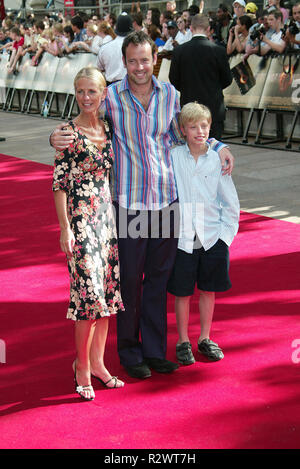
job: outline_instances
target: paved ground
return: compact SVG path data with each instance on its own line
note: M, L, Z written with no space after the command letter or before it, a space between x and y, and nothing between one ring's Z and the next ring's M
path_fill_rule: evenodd
M233 177L239 196L242 210L295 223L300 223L300 152L292 152L285 150L277 150L262 148L254 148L250 146L231 144L231 150L235 157L235 166ZM0 153L27 159L50 165L53 164L53 151L48 142L50 132L60 120L46 119L40 117L0 111L0 137L5 137L5 141L0 142Z

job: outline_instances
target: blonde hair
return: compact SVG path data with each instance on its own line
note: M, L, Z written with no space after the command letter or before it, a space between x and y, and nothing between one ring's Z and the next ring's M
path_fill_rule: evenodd
M187 122L194 122L206 119L210 124L212 120L212 119L210 110L205 106L196 102L191 102L184 105L179 115L179 122L180 126L184 127Z
M51 41L51 43L54 39L54 33L52 29L53 28L48 28L44 30L41 36L45 39L47 39Z
M103 75L99 70L98 68L92 67L85 67L80 70L75 77L74 82L74 87L76 90L76 84L78 80L82 78L86 78L91 80L96 84L98 85L100 90L103 91L103 90L106 86L106 81Z
M87 26L87 30L91 32L92 34L97 35L98 29L98 27L94 24L88 24Z
M56 23L54 24L53 25L53 31L57 31L59 34L63 34L64 32L63 26L62 23Z

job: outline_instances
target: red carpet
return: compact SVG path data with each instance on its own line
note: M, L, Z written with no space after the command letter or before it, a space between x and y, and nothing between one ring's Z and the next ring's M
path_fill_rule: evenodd
M0 332L2 360L4 343L6 350L6 363L0 363L0 448L30 448L175 449L300 448L300 430L299 376L300 372L299 288L300 280L299 225L245 213L241 217L240 231L231 248L231 276L233 287L228 293L218 295L212 338L224 348L225 358L219 363L210 363L199 356L195 365L180 369L171 376L153 373L152 378L142 382L127 377L119 364L116 349L116 320L112 319L106 353L106 361L110 371L126 381L125 389L107 390L96 386L96 400L89 403L83 402L74 394L71 364L74 357L73 324L65 318L68 295L68 277L64 257L59 251L59 235L51 189L52 168L48 166L0 154L1 214L1 303ZM175 360L176 329L172 297L169 298L168 321L169 325L168 358ZM189 335L195 348L199 331L197 307L195 297Z

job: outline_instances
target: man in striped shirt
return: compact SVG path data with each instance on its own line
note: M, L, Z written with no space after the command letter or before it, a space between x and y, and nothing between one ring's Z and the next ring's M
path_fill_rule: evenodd
M126 311L118 313L118 351L121 363L131 377L146 378L151 376L151 369L163 373L169 373L177 369L178 365L166 359L167 337L166 285L174 262L178 240L175 231L176 214L178 209L176 185L170 155L171 143L179 143L180 135L176 117L180 109L177 93L172 84L158 82L153 75L153 68L156 62L155 44L144 32L133 32L124 39L122 51L124 64L127 70L127 75L123 80L108 87L105 103L106 113L113 125L113 145L115 156L112 178L112 196L115 204L119 241L119 250L122 296ZM51 135L51 144L58 149L66 148L73 137L65 137L59 128ZM233 158L228 149L221 149L223 163L230 162L227 171L232 172ZM215 150L221 144L216 141Z

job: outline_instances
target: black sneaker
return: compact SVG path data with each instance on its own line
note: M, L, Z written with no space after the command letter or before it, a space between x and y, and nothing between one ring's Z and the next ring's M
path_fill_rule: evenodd
M224 355L220 347L216 343L209 339L205 339L198 343L198 351L207 357L212 361L218 361L224 358Z
M142 362L136 365L128 366L125 367L125 368L129 376L130 376L134 378L144 379L150 377L151 377L151 371L145 362Z
M165 359L153 358L145 358L145 361L148 366L155 371L159 373L170 373L178 369L179 365L176 363L174 363Z
M190 365L196 362L192 352L192 347L190 343L188 342L184 342L184 343L176 345L176 355L178 362L182 365Z

